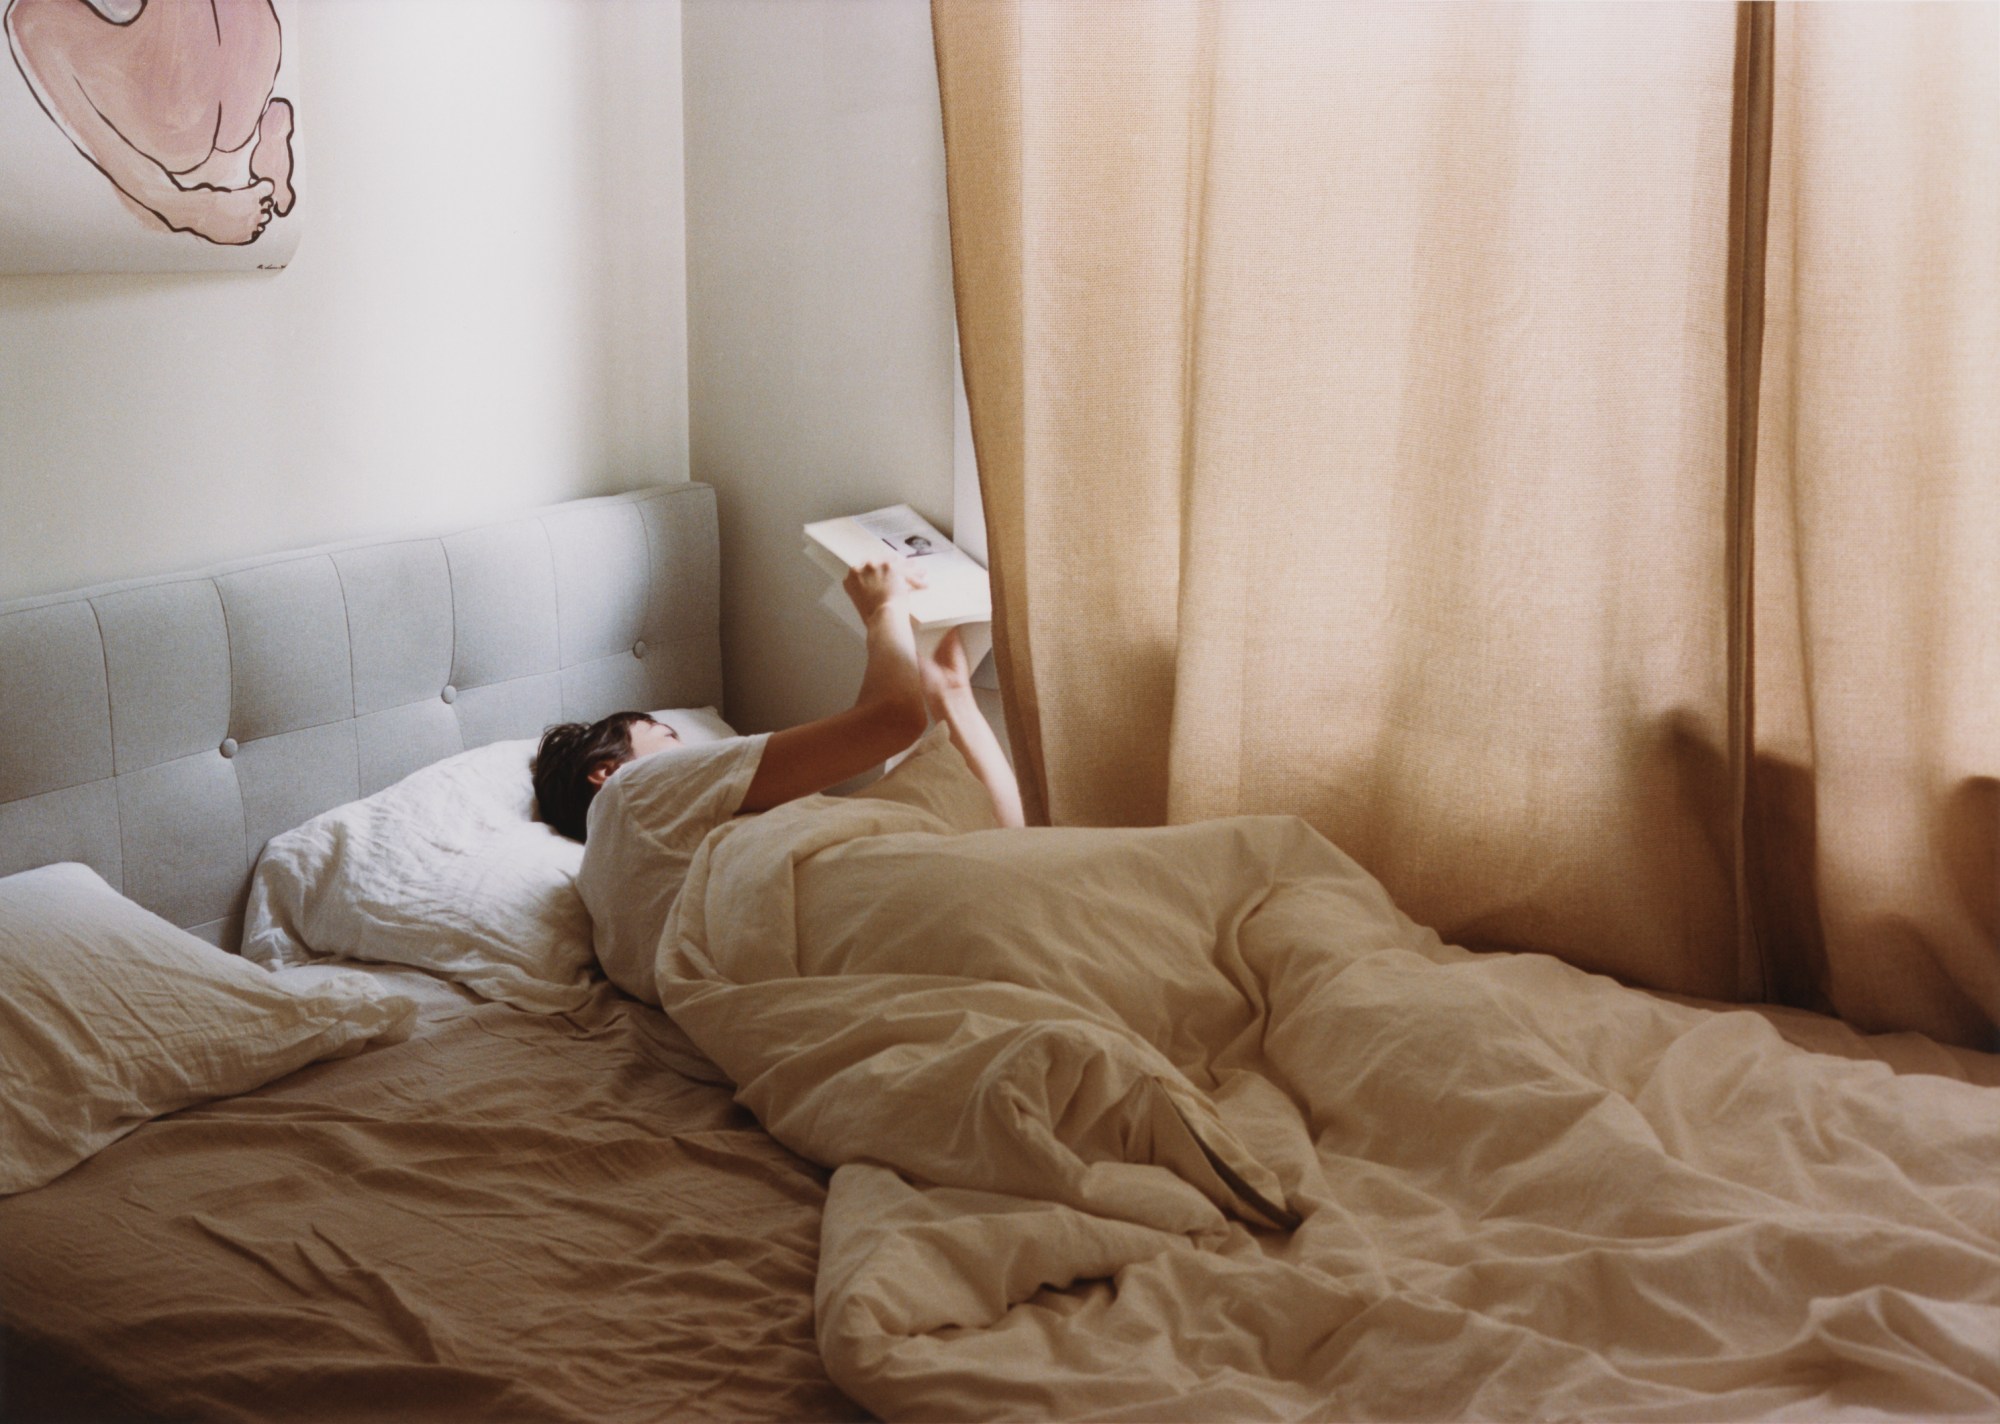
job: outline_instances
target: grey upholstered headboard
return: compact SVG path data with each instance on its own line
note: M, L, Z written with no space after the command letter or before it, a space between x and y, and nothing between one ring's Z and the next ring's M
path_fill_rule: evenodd
M718 544L713 490L686 484L567 504L440 538L350 544L238 562L221 568L0 604L0 875L66 859L85 862L140 904L226 948L237 945L250 869L267 838L456 751L620 709L720 704Z

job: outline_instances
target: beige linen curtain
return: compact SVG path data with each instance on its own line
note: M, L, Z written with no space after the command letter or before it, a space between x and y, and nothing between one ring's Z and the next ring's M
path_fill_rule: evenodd
M1785 5L1777 11L1770 216L1757 471L1753 890L1774 993L1828 1006L1868 1028L1917 1028L1960 1042L1978 1042L2000 1018L2000 5Z
M1632 981L1718 997L1777 995L1965 1040L1999 1012L1993 895L1996 652L1994 85L1993 15L1779 12L1760 6L1425 5L1084 0L934 0L962 340L994 562L1001 678L1025 792L1057 824L1139 824L1249 811L1302 814L1381 877L1409 911L1463 944L1545 950Z

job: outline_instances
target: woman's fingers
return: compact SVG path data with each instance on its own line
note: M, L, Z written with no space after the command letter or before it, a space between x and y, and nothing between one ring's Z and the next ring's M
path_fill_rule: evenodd
M860 614L865 618L881 608L905 596L910 590L924 586L920 578L913 579L898 561L880 560L867 563L851 569L843 581L843 587Z

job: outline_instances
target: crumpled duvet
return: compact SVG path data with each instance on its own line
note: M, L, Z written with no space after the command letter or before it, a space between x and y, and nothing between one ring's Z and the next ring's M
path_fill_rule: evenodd
M884 1418L1791 1418L2000 1416L2000 1090L1794 1049L1761 1016L1671 1004L1540 956L1468 954L1407 919L1368 874L1299 820L1267 816L1146 830L967 831L968 779L948 746L930 746L870 798L815 798L724 826L705 843L659 949L662 1002L785 1146L836 1168L822 1231L816 1327L829 1376Z

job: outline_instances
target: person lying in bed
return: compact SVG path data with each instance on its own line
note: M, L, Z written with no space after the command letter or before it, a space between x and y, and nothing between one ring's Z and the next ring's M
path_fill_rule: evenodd
M533 783L543 821L586 846L577 886L591 915L596 952L609 979L634 997L658 1003L653 976L654 948L695 853L708 832L738 813L760 811L826 789L872 769L914 743L933 717L947 725L953 743L986 788L1001 826L1024 824L1015 776L971 692L968 662L957 630L948 633L929 659L917 656L907 601L913 585L901 562L874 562L850 572L843 586L866 628L867 662L854 704L842 712L789 729L696 745L682 744L674 730L641 712L617 712L593 724L564 723L546 729L533 762Z

